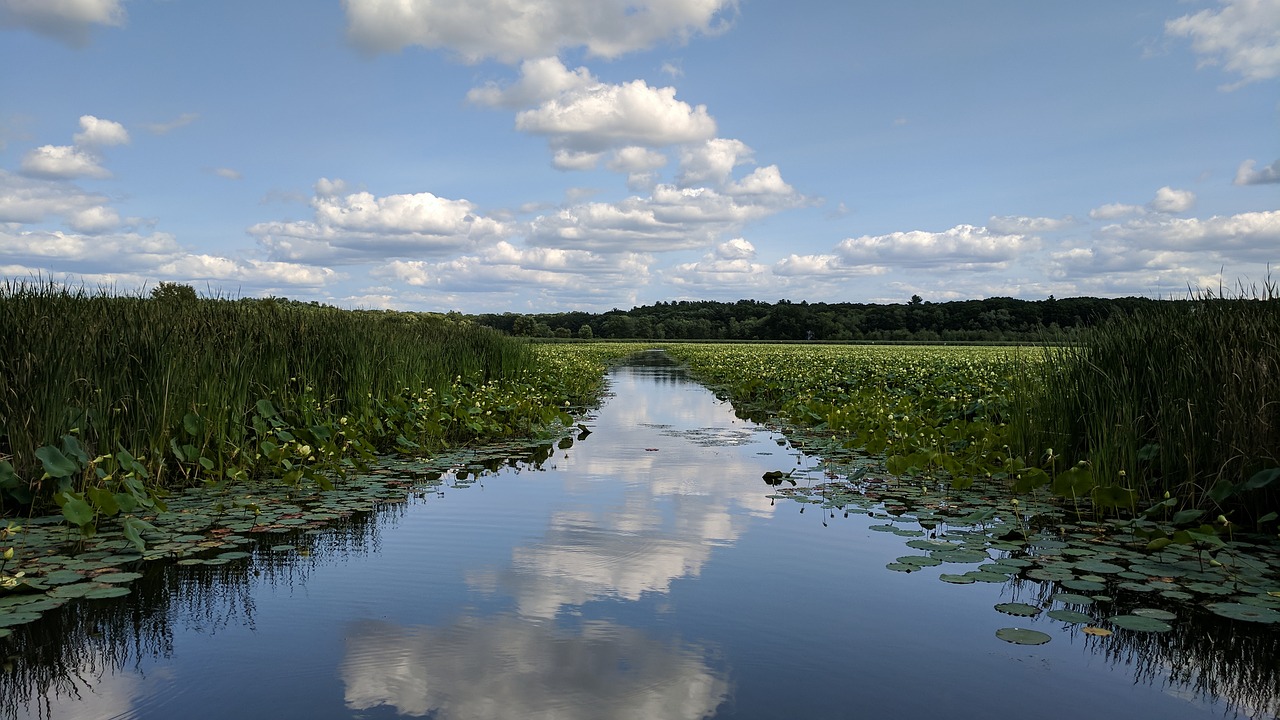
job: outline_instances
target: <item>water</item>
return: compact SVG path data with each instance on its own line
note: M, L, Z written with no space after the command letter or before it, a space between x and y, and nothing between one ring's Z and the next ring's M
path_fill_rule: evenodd
M50 619L1 683L4 712L20 717L83 718L540 718L553 719L946 717L1127 718L1202 718L1243 715L1280 690L1256 685L1275 677L1275 656L1241 659L1235 625L1219 624L1200 643L1147 634L1126 640L1090 638L1051 620L1014 618L992 611L993 603L1027 599L1035 588L938 583L936 567L907 575L883 567L908 551L899 537L868 530L868 517L828 517L816 507L769 500L763 472L792 469L801 482L822 480L821 471L777 433L736 417L730 407L659 359L613 371L610 397L587 423L592 434L538 464L516 463L469 486L424 492L318 535L308 556L258 554L251 560L219 567L154 566L128 599L95 603ZM1003 643L993 633L1007 626L1034 627L1054 635L1052 643L1031 647ZM1272 640L1270 627L1245 628ZM1210 657L1193 657L1206 642Z

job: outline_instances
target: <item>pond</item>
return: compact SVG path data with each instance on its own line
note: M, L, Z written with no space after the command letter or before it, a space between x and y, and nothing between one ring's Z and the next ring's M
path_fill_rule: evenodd
M911 551L901 536L871 529L884 520L774 498L764 474L783 472L800 484L822 482L829 469L798 451L779 432L747 420L657 354L610 371L609 393L579 437L532 458L501 463L491 473L462 470L371 511L307 535L272 535L245 558L215 566L152 563L127 597L68 605L11 637L0 693L5 717L92 718L558 718L989 718L995 716L1146 718L1274 717L1277 710L1277 626L1205 618L1167 633L1084 634L1082 625L997 612L996 604L1047 605L1044 586L1031 580L957 585L937 580L955 564L894 573L885 566ZM1052 637L1046 645L1018 645L996 637L1001 628L1035 629Z

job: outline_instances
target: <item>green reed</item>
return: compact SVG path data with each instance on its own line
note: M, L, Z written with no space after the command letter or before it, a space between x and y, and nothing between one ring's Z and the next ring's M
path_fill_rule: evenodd
M154 457L164 456L173 439L194 446L214 465L222 467L230 457L244 452L256 403L268 398L280 408L323 402L326 415L373 416L387 398L429 388L442 389L463 378L470 383L494 382L533 371L537 365L527 346L457 318L440 315L346 310L279 300L196 299L193 293L155 292L154 297L113 295L41 282L8 281L0 289L0 461L8 461L19 478L37 483L42 473L36 450L72 433L90 454L151 450Z
M1272 482L1280 465L1280 295L1269 281L1260 289L1243 289L1234 297L1204 292L1191 299L1158 303L1132 313L1113 316L1073 344L1046 348L1044 362L1027 364L1012 423L1029 463L1048 460L1056 471L1079 466L1100 505L1139 507L1142 502L1173 496L1185 507L1243 509L1254 519L1280 505L1280 482ZM1054 489L1060 494L1070 494L1069 481Z

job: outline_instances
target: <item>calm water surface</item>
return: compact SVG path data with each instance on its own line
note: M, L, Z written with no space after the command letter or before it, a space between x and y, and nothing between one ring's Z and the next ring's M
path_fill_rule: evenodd
M131 596L61 625L42 650L42 663L3 679L5 710L26 718L540 718L573 719L724 718L1204 718L1233 716L1232 701L1255 692L1248 679L1225 677L1217 687L1226 699L1169 678L1178 663L1147 646L1099 642L1048 619L1022 620L992 611L993 603L1024 599L1028 590L996 585L955 586L936 581L937 567L906 575L883 568L908 550L900 537L868 530L868 517L826 518L816 507L770 501L762 473L785 469L819 482L822 473L774 432L734 416L733 409L668 365L618 367L611 375L611 395L587 424L593 433L538 464L516 463L469 486L431 490L319 535L309 556L259 554L252 560L217 568L158 566ZM1007 626L1032 627L1054 635L1051 643L1033 647L1006 644L993 634Z

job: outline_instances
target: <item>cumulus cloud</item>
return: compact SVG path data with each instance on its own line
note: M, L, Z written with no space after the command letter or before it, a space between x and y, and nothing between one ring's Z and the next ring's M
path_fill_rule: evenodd
M1232 90L1248 83L1280 77L1280 3L1275 0L1221 0L1219 10L1208 9L1168 21L1164 28L1168 35L1190 39L1193 51L1200 57L1200 65L1219 65L1240 76L1240 81L1225 87Z
M88 44L92 26L122 26L125 19L125 13L120 0L0 0L0 26L21 27L58 40L74 47L82 47Z
M1189 210L1194 204L1196 197L1193 192L1185 190L1177 190L1166 186L1159 189L1149 206L1153 211L1165 213L1180 213Z
M735 231L744 224L802 204L807 200L783 181L774 167L770 166L721 192L710 188L681 188L667 184L658 184L649 197L633 197L614 203L588 203L565 208L556 213L540 216L531 223L528 239L531 244L547 247L570 247L603 251L633 250L643 252L658 252L705 247L725 233Z
M1141 214L1145 212L1145 208L1141 206L1118 203L1112 203L1103 205L1090 211L1089 218L1096 220L1110 220L1133 215Z
M698 262L678 264L664 272L664 277L675 286L714 292L715 288L733 289L740 292L743 288L751 287L757 292L763 290L762 284L767 284L770 272L769 266L755 261L757 253L753 244L739 237L718 244Z
M105 205L109 201L104 195L88 193L69 183L52 181L44 179L24 177L0 170L0 223L13 223L32 224L44 222L47 218L68 217L88 212Z
M101 164L100 147L125 144L130 141L128 133L122 125L113 121L101 119L91 115L83 115L79 120L82 131L74 135L74 145L44 145L29 151L21 160L21 172L26 176L52 179L105 178L111 175Z
M998 233L1017 234L1031 234L1052 232L1068 228L1075 224L1075 219L1069 216L1061 218L1012 216L992 216L985 226L990 230Z
M517 130L548 137L553 147L592 152L627 146L659 147L700 141L715 136L716 126L704 105L692 106L675 98L676 91L674 87L654 88L639 79L618 85L596 84L576 88L548 100L537 107L519 112L516 118Z
M1271 164L1260 169L1255 169L1255 160L1246 160L1240 165L1234 180L1234 184L1239 185L1269 184L1280 183L1280 158Z
M658 183L658 170L667 165L668 159L664 153L637 146L628 146L614 151L613 155L606 165L611 171L627 173L627 187L637 193L651 188Z
M882 265L859 263L839 255L829 254L818 254L802 255L792 254L774 264L772 270L777 276L797 278L804 277L839 279L850 277L886 274L890 269Z
M91 234L101 233L116 229L121 225L121 220L117 211L113 208L105 206L93 206L68 214L67 223L72 229L82 233Z
M470 90L467 95L468 101L490 107L523 108L537 105L576 89L598 84L598 80L584 67L569 71L557 57L548 57L523 61L520 67L520 79L513 84L504 86L491 82L481 87Z
M1021 254L1039 248L1039 242L1036 238L1022 234L993 232L987 228L968 225L958 225L943 232L912 231L845 239L837 245L836 254L847 264L894 264L908 266L948 265L953 267L968 268L983 266L1002 266Z
M367 52L393 52L410 45L450 50L470 64L489 57L509 64L524 59L558 55L562 49L584 47L589 55L610 58L650 47L663 40L686 40L696 34L714 34L726 28L729 14L737 8L734 0L510 0L342 0L346 11L348 36L352 43Z
M734 139L713 138L699 144L686 147L682 151L680 161L680 172L677 178L677 183L685 187L708 182L722 186L727 180L735 167L751 161L753 152L744 142Z
M563 149L557 149L553 155L552 164L558 170L574 170L583 171L595 169L598 165L603 153L599 152L588 152Z
M1128 246L1171 251L1213 253L1217 256L1240 260L1273 261L1276 248L1280 246L1280 211L1247 212L1228 216L1214 216L1206 219L1161 217L1135 219L1122 224L1111 225L1100 229L1099 236L1111 243L1118 242Z
M122 124L113 121L101 119L91 115L85 115L80 117L81 132L74 135L73 140L77 146L91 148L125 144L130 142L129 134Z
M23 174L31 177L52 179L105 178L112 176L110 172L100 164L100 159L95 153L73 146L44 145L33 149L23 156L20 167Z
M346 193L345 182L321 178L317 183L311 205L314 211L313 220L267 222L253 225L248 230L268 252L272 260L316 263L347 262L442 253L462 250L489 238L498 238L508 232L508 228L496 220L479 216L470 202L439 197L431 193L398 194L380 197L367 192Z

